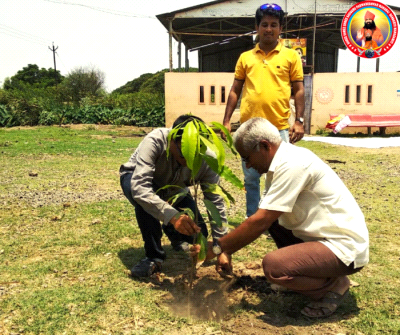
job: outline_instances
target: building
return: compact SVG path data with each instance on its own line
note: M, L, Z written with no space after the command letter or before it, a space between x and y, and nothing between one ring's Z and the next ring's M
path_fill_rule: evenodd
M257 0L219 0L156 16L169 32L170 44L170 67L172 71L172 37L178 41L179 67L183 71L189 67L187 53L197 49L199 57L199 73L167 73L165 77L166 109L166 125L170 126L178 115L189 112L200 116L207 122L215 121L222 122L228 93L232 84L235 64L241 52L251 49L254 45L254 11L261 3ZM325 126L330 114L358 113L375 114L392 114L399 113L400 97L400 73L379 73L379 57L376 62L377 73L337 73L338 49L345 49L340 29L343 16L357 1L333 0L278 0L274 2L282 7L287 14L282 36L286 40L305 40L306 53L304 66L306 95L305 131L312 134ZM400 16L400 7L391 7L396 15ZM232 122L238 121L238 111L232 117ZM351 131L365 131L365 129L352 128ZM182 68L182 58L185 64Z

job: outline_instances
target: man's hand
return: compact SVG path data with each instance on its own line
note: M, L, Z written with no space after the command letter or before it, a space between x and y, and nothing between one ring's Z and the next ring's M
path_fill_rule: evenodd
M197 258L199 253L200 253L201 248L200 244L194 244L189 248L190 252L189 251L190 257L195 257ZM208 241L207 244L207 248L206 257L204 261L207 261L215 257L216 256L212 251L212 242Z
M226 129L227 129L230 134L231 132L231 123L229 122L224 122L224 124L223 124ZM221 132L221 138L225 141L227 140L226 137L225 133L223 132Z
M295 143L299 141L303 138L304 134L304 125L299 122L295 122L290 131L290 136L289 134L290 139L290 143Z
M229 255L223 252L218 256L217 257L216 271L223 277L225 277L232 274L232 272L231 255ZM190 256L196 258L197 258L198 255L200 251L201 247L199 244L196 244L190 247ZM207 247L207 252L206 256L205 261L212 259L216 256L213 252L212 249L212 242L208 242Z
M223 277L227 276L228 275L232 275L232 271L231 256L223 252L218 256L217 257L216 271Z
M177 218L173 217L170 221L171 223L178 232L182 234L190 236L195 234L196 233L200 232L200 228L196 224L188 215L184 214Z

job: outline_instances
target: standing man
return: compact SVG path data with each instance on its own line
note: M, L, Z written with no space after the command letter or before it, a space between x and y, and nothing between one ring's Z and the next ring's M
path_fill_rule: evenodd
M252 117L262 117L268 120L277 127L284 142L296 143L304 136L304 94L302 62L299 55L296 51L283 46L278 39L283 27L284 13L281 7L275 4L264 4L257 9L255 17L256 21L256 30L260 41L252 50L242 53L237 63L235 71L235 78L228 99L224 117L223 124L230 132L231 128L230 120L235 109L239 98L242 93L240 111L240 122L243 123ZM247 169L243 163L244 180L247 206L246 215L250 216L256 212L260 199L260 174L253 169ZM296 114L296 118L289 137L289 127L291 86L293 88Z
M376 15L369 11L367 11L364 16L364 27L360 29L357 33L357 35L356 40L359 45L366 48L365 45L367 40L367 36L370 36L369 40L376 42L377 46L380 46L384 41L384 39L381 30L377 28L374 20L375 16Z
M172 128L158 128L146 135L128 161L120 167L120 182L124 194L135 208L136 217L143 239L146 258L143 259L131 269L131 275L135 277L146 277L161 271L161 266L167 255L161 245L162 231L168 236L175 251L188 250L188 244L193 242L193 235L201 231L206 238L208 234L207 227L190 193L180 197L175 203L171 204L168 199L179 194L183 189L187 190L191 183L191 173L181 152L181 140L184 129L180 128L175 138L168 142L168 136ZM200 181L203 191L207 189L209 184L219 184L219 177L204 160L195 180ZM203 192L205 198L213 202L219 212L223 223L227 222L223 198L219 195L209 192ZM192 115L182 115L173 123L173 128L182 126L196 119L202 122L202 120ZM212 235L214 243L219 238L227 233L227 226L222 227L212 224ZM185 208L189 208L199 217L199 226L187 215L179 212ZM166 185L174 185L178 186L159 190ZM227 263L227 259L221 261Z
M280 285L308 297L313 300L300 312L309 317L325 317L333 314L348 294L350 282L347 276L359 272L369 261L369 237L364 217L355 199L342 181L332 169L311 151L282 141L278 131L271 123L263 118L252 118L241 125L234 135L234 145L248 167L253 167L260 173L266 173L265 194L256 213L247 219L233 231L218 240L217 245L207 251L207 259L223 254L229 257L235 252L254 241L279 218L279 223L271 233L278 249L266 254L262 262L264 273L269 282ZM232 270L230 264L221 264L217 263L217 272ZM200 250L200 245L192 246L193 255Z

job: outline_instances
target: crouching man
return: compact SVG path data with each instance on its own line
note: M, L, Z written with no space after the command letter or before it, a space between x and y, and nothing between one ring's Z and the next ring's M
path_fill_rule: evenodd
M254 241L267 229L277 244L278 249L265 255L262 264L265 275L269 282L276 284L311 298L312 302L305 306L301 313L309 317L325 317L333 314L347 295L350 287L350 282L347 276L359 272L369 261L369 239L364 217L358 205L350 192L334 171L311 151L282 141L278 131L270 122L262 118L252 118L241 125L234 135L234 145L248 168L252 167L261 174L266 173L266 182L264 195L260 202L258 210L233 231L218 240L218 246L208 250L207 255L208 259L224 253L227 258L235 252ZM217 271L231 271L231 263L220 264L217 260ZM200 247L196 245L191 249L195 255Z
M189 194L182 196L173 204L168 203L168 199L176 195L191 185L191 172L181 151L181 140L184 129L178 130L176 138L169 142L168 138L171 128L158 128L149 133L139 145L128 161L120 167L120 183L125 196L135 208L136 219L142 235L146 257L134 266L131 270L132 277L146 277L161 271L162 263L167 257L161 243L162 231L167 235L174 250L179 251L189 251L189 243L193 243L193 235L201 231L206 238L208 234L207 227L195 204L193 197ZM209 184L218 184L219 176L204 161L195 179L199 181L203 190L207 189ZM204 197L213 202L219 211L222 221L226 223L225 205L222 196L205 191ZM181 127L195 119L201 121L203 120L191 115L182 115L174 122L173 127ZM216 240L227 233L227 224L220 228L212 223L212 236L215 245ZM185 208L189 208L199 217L199 226L186 214L178 214ZM225 254L218 257L218 261L225 266L231 262ZM179 187L172 187L158 190L168 185L175 185Z

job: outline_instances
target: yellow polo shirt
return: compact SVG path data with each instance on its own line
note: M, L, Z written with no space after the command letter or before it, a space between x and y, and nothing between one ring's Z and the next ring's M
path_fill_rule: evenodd
M259 44L253 49L241 54L237 62L235 72L235 79L244 80L240 110L240 122L242 123L253 117L262 117L268 120L280 130L289 128L288 120L290 116L290 107L289 103L291 92L291 82L299 81L303 81L303 70L300 56L296 51L285 47L279 42L275 49L270 52L267 55L259 48Z

